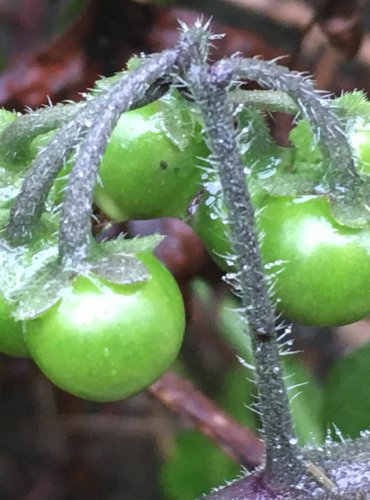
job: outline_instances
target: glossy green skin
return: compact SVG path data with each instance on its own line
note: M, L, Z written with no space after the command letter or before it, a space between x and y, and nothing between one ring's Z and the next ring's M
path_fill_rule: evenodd
M23 323L19 321L15 321L11 315L12 311L12 307L5 301L3 297L0 297L0 352L15 357L29 357L30 355L28 348L25 342L23 331Z
M218 215L219 210L223 210L222 198L219 196L213 197L205 193L203 196L192 221L192 227L202 240L214 262L223 270L227 272L234 270L232 262L227 260L227 256L233 254L230 241L230 233L228 224Z
M294 200L284 199L273 200L261 211L260 220L261 228L264 233L261 249L265 262L286 261L279 266L281 271L276 277L276 295L280 300L279 309L291 319L306 324L332 326L350 323L361 319L370 313L370 226L360 230L351 229L337 224L331 216L328 201L324 198L315 197L307 200L303 198Z
M33 359L48 378L65 391L86 399L98 401L116 401L130 396L143 389L160 377L176 358L181 345L185 324L183 301L175 280L166 268L152 254L144 254L140 256L151 276L149 280L143 283L131 285L116 285L94 278L78 277L73 282L72 287L59 304L54 306L42 316L26 323L26 339Z
M221 186L219 182L210 181L206 186L200 202L191 223L192 227L202 240L213 259L222 270L229 272L235 271L232 260L226 258L234 253L231 248L229 226L224 220L226 217L226 210L223 201ZM249 179L248 184L248 189L252 203L255 209L262 205L264 200L267 196L266 193L254 179ZM220 216L221 212L225 217Z
M158 101L144 107L123 114L112 134L100 166L100 181L96 186L94 200L104 213L114 220L119 221L131 219L144 219L169 216L178 216L184 213L189 203L199 190L202 171L198 166L201 162L196 158L207 156L207 149L199 134L189 139L188 145L182 150L173 143L162 130L162 115L159 111Z
M291 320L304 324L323 326L334 326L350 323L361 319L370 313L370 227L358 230L341 226L335 222L331 215L328 202L324 197L278 198L267 197L258 213L257 220L261 237L261 252L267 271L274 286L274 297L277 301L277 309ZM222 226L221 221L211 217L211 209L202 204L195 223L195 228L212 255L230 253L230 246L227 237L227 226ZM231 270L226 261L217 257L218 263L226 270Z

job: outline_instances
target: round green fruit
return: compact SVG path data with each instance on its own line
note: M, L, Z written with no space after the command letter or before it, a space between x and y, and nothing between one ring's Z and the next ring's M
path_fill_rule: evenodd
M15 357L30 357L29 351L25 342L23 330L23 322L15 320L12 316L12 306L2 297L0 297L0 352Z
M304 324L323 326L333 326L347 324L361 319L370 313L370 227L354 229L339 225L332 217L328 201L324 196L278 197L266 196L256 212L257 227L260 234L260 248L266 271L273 286L274 294L278 310L291 320ZM202 201L195 218L194 227L213 257L224 270L233 270L232 261L224 256L232 253L229 238L229 228L215 214L215 207Z
M26 322L26 340L33 359L47 377L59 387L79 397L97 401L115 401L131 396L146 387L159 378L175 359L181 346L185 325L183 301L175 280L166 268L152 254L142 254L138 257L145 264L150 275L147 282L125 285L118 285L106 282L97 277L76 277L60 302L36 319Z
M363 229L352 229L338 224L332 217L328 201L324 196L292 199L272 199L261 211L259 219L262 233L261 246L262 255L266 263L277 263L277 268L271 270L276 288L276 296L279 301L278 307L289 318L300 323L324 326L335 326L354 322L363 318L370 313L370 226Z
M192 199L200 189L202 171L198 166L200 162L198 158L207 156L207 150L200 133L192 133L186 141L184 147L180 147L173 142L165 131L163 114L160 107L160 102L156 101L144 107L123 114L114 129L100 165L99 180L95 189L94 200L101 210L112 219L118 221L133 219L145 219L170 216L181 216Z

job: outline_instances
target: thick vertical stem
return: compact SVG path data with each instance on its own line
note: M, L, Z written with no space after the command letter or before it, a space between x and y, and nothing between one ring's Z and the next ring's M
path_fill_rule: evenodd
M270 481L277 482L302 474L304 469L299 453L290 415L287 394L283 379L279 356L275 327L274 309L268 293L268 284L261 261L254 220L254 214L245 180L244 168L241 162L237 140L237 132L234 127L233 104L228 101L226 88L232 76L229 72L217 73L205 65L193 65L189 72L190 88L196 101L201 108L208 145L211 151L211 163L218 170L227 207L233 247L237 260L239 286L241 291L246 320L252 333L252 346L256 364L256 378L263 431L266 444L266 474Z

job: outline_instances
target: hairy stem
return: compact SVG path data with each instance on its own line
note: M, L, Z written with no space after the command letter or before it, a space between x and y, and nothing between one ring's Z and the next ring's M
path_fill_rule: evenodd
M91 237L91 225L90 220L92 208L93 191L98 175L98 171L101 157L107 145L110 135L122 112L129 110L143 102L152 86L159 82L163 83L163 78L167 77L168 82L172 80L172 75L179 69L187 69L193 56L200 53L205 60L207 54L209 33L199 22L194 28L188 30L186 26L175 49L162 52L161 54L155 54L143 61L140 66L106 92L102 98L105 105L103 113L96 116L90 130L83 143L78 149L74 166L70 175L66 194L62 209L59 245L59 254L66 267L76 268L88 256Z
M136 106L138 102L142 103L151 85L158 81L174 67L178 54L177 50L169 50L158 55L154 55L145 60L137 69L127 74L115 85L101 96L100 113L95 113L84 142L78 146L74 165L69 176L69 180L62 208L59 245L59 254L65 266L74 268L88 256L91 236L91 218L93 195L93 191L97 178L101 157L104 152L113 129L122 113L131 109Z
M51 107L41 108L34 112L23 115L18 118L3 131L0 136L0 148L6 158L14 164L25 166L30 156L30 145L35 138L40 135L56 129L60 127L72 119L83 107L86 103L74 103L72 104L61 104Z
M61 103L51 107L44 107L20 116L0 133L0 150L3 156L9 160L10 164L21 169L27 166L31 154L30 147L33 140L41 135L57 129L70 121L88 105L87 101L79 103ZM158 92L158 88L156 88L146 94L145 99L137 104L138 107L147 103L149 99L155 100L161 96L164 92ZM114 82L107 78L105 85L105 91L113 86L117 79L116 76ZM97 90L94 94L88 95L86 99L90 99L100 94ZM150 96L151 92L154 95Z
M294 433L289 408L287 394L283 379L279 356L275 327L275 315L268 291L268 283L262 266L254 220L254 214L248 190L245 184L244 168L241 161L237 139L237 132L234 126L233 105L227 98L227 88L232 76L231 71L215 71L204 65L192 65L189 73L190 89L202 112L206 137L211 153L211 163L219 173L227 209L232 238L232 242L237 261L239 287L242 294L242 302L248 327L252 335L252 348L256 364L256 379L263 430L266 446L266 470L269 480L278 483L303 473L304 469Z
M363 201L363 192L364 184L357 172L354 165L352 153L341 126L340 122L333 109L331 109L329 100L323 99L314 88L310 79L297 73L292 72L285 68L271 61L268 62L256 59L231 58L223 60L215 64L214 70L221 74L229 70L235 79L246 79L256 81L262 86L267 88L285 92L297 105L303 116L307 118L312 126L321 146L324 158L328 160L328 167L327 176L332 196L339 199L346 195L346 201Z
M24 244L31 239L35 228L44 209L45 202L51 187L56 177L63 165L68 159L74 148L79 142L86 132L88 125L95 114L95 107L91 106L84 109L82 113L74 120L68 123L61 128L50 141L47 147L40 152L36 159L32 164L24 180L20 193L17 197L11 210L9 223L7 229L7 237L10 243L16 245Z
M79 143L83 140L95 119L104 113L109 103L109 97L107 92L91 99L88 103L81 105L80 112L72 117L71 121L58 130L47 146L41 151L31 166L24 180L21 191L13 205L7 230L7 237L10 243L16 245L25 243L31 239L33 232L44 209L46 199L56 177ZM142 106L160 97L166 91L166 85L157 85L149 88L146 94L131 107ZM113 94L121 83L119 82L110 88L109 92ZM123 80L128 73L122 75ZM22 133L26 132L22 125ZM39 123L36 116L35 123Z
M133 72L127 72L114 84L98 95L94 97L84 107L81 113L74 117L58 131L45 149L40 152L26 176L20 192L12 208L7 229L7 238L11 244L16 245L27 243L32 237L33 232L42 214L48 194L55 179L64 164L84 138L94 123L101 128L100 133L106 138L102 140L93 155L95 159L101 156L108 139L106 135L118 119L118 115L115 110L118 105L115 99L116 94L122 94L122 87ZM176 71L175 62L181 62L182 69L189 66L192 55L197 52L206 54L208 47L209 32L199 22L192 30L185 27L176 49L152 56L149 60L163 60L167 56L169 63L165 70L160 64L154 80L150 72L147 81L144 74L142 82L145 87L145 91L140 92L127 105L122 105L121 110L128 110L149 103L163 95L167 88L167 82L162 79L167 76L170 82L169 74ZM91 142L90 149L94 149L95 131L92 131L89 138ZM100 121L102 116L112 124L105 128ZM63 234L61 248L65 246L66 230ZM111 105L114 118L110 121L109 109ZM144 68L146 63L144 58L139 69ZM88 155L82 148L82 154L85 159ZM157 84L151 86L149 83L155 80ZM81 237L85 242L87 237ZM92 178L96 179L95 173ZM87 198L91 199L92 194Z

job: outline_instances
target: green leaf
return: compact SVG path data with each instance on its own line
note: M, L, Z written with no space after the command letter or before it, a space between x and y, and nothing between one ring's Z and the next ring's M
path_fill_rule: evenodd
M288 148L278 146L272 139L264 118L260 112L254 109L244 109L238 116L239 125L243 131L239 141L243 155L243 163L264 190L273 196L292 196L315 193L317 188L321 184L323 176L323 170L321 162L321 153L315 142L310 126L306 120L301 120L291 132L290 138L294 147ZM309 157L310 162L306 161Z
M26 287L22 287L22 293L18 300L14 315L17 320L29 320L38 317L49 309L60 300L65 292L70 286L70 281L72 276L70 272L66 272L54 261L48 264L32 277L34 278L28 282Z
M303 163L307 164L309 158L309 164L311 165L322 161L322 153L315 139L309 122L305 119L299 121L291 131L289 135L289 139L293 146L293 161L298 164Z
M124 284L134 284L148 280L150 276L144 264L138 260L136 256L124 253L120 254L103 255L94 262L90 261L90 267L89 271L98 276L112 283L123 285Z
M35 240L28 245L13 248L9 246L5 239L0 239L0 265L1 269L0 278L0 293L8 300L13 300L21 294L23 289L28 287L28 283L33 281L35 275L47 264L55 260L58 252L56 241L52 233L44 233L45 227L40 227L37 232Z
M352 92L345 93L341 96L333 100L333 105L336 109L337 114L340 116L346 116L344 117L352 116L364 118L368 121L370 120L370 102L367 98L366 94L362 91L356 91Z
M114 74L114 75L107 77L103 77L99 79L95 82L94 86L90 91L88 95L89 96L96 96L108 90L109 89L122 78L122 76L125 71L121 71L119 72ZM129 65L133 58L132 58L128 61L127 66ZM135 59L136 61L136 57L135 55ZM131 68L129 69L127 70L131 70Z
M103 249L104 252L115 254L116 253L127 253L136 254L149 252L153 252L158 245L165 239L165 236L159 234L149 235L150 236L131 238L133 239L126 239L120 235L118 238L107 241L102 242L99 246Z
M32 318L40 314L58 300L60 295L54 282L58 281L59 271L55 264L58 253L58 247L54 231L55 227L51 219L43 220L35 235L35 239L27 245L16 247L10 247L6 240L0 240L0 265L1 269L0 278L0 293L7 301L14 304L14 317L19 320Z
M39 224L36 229L33 239L26 245L15 247L10 246L5 238L0 238L0 293L4 299L15 306L14 316L18 319L23 319L23 309L25 309L25 316L34 316L33 311L43 309L35 301L43 301L42 296L48 289L47 277L52 275L49 271L49 266L54 265L58 255L57 234L57 221L55 217L49 214L43 214ZM0 232L4 233L9 214L8 209L0 209ZM28 302L36 304L27 306ZM42 281L44 274L48 276ZM38 284L40 279L42 283Z
M257 432L259 426L258 421L257 414L253 412L250 408L256 401L256 390L254 382L251 379L251 372L243 366L239 364L226 375L223 387L223 391L219 399L220 406L236 419L240 423Z
M210 440L196 431L182 431L176 437L173 452L162 468L161 473L162 488L165 498L171 500L193 500L217 485L234 478L240 467ZM257 421L256 416L247 406L254 402L254 384L248 380L248 372L243 366L235 366L226 376L221 388L221 392L217 398L218 404L238 421L253 430L257 429Z
M238 125L241 131L239 138L239 145L242 155L244 165L249 172L263 172L267 169L275 167L276 159L280 157L280 148L273 142L263 114L257 110L249 108L244 108L237 116Z
M224 339L246 363L252 364L253 362L250 337L248 331L248 326L241 318L238 313L238 303L231 296L227 296L220 307L220 312L217 318L217 322L219 333Z
M194 110L192 104L185 101L177 91L171 91L166 94L158 101L160 111L162 115L161 126L162 130L167 136L171 142L181 150L185 149L194 135L197 123Z
M300 444L313 443L318 444L324 442L326 434L321 418L323 401L322 388L317 382L298 356L294 355L289 355L284 357L283 362L283 368L288 388L288 393L290 401L290 405L296 433Z
M369 391L370 369L370 342L342 357L332 366L327 375L324 386L324 400L323 417L325 425L337 427L344 435L354 438L358 437L361 431L370 429L370 402Z
M204 436L194 431L184 431L177 436L171 456L162 467L161 472L161 478L162 490L165 498L169 500L193 500L203 494L208 492L214 486L234 478L240 467L228 457Z
M20 114L15 112L12 113L7 110L3 108L0 108L0 134L6 129L8 125L9 125L16 120L17 116L20 116Z
M162 240L162 236L157 235L131 240L119 239L99 244L92 241L89 259L80 263L75 269L64 269L58 258L58 247L54 222L48 217L35 236L35 240L28 245L15 248L9 247L5 240L0 240L0 265L2 269L0 276L0 291L8 301L14 303L15 308L14 317L19 320L25 320L35 318L53 306L70 286L74 277L79 274L87 275L92 274L113 283L120 284L134 284L148 280L150 276L144 264L137 258L136 253L150 252Z
M16 198L20 191L23 180L21 176L5 168L0 167L0 208L9 208L12 202Z
M161 480L164 497L169 500L193 500L217 485L234 478L240 467L210 440L196 431L181 431L176 437L171 454L161 469ZM244 366L236 364L226 373L218 395L215 400L221 408L227 412L240 423L246 425L249 429L257 431L258 424L256 416L248 406L255 402L255 386L248 378L250 374ZM211 299L210 290L204 282L197 280L195 287L195 292L198 300L206 303Z
M92 244L91 251L85 272L91 272L110 282L117 284L132 284L142 282L149 279L149 275L144 264L138 259L136 255L142 253L152 252L157 245L162 241L163 236L159 235L153 235L148 237L129 239L119 238L102 243L98 245Z
M127 71L131 72L132 71L138 68L142 63L143 59L140 57L136 55L134 55L130 57L126 64Z
M367 201L370 199L370 186L368 183L363 184L358 191L347 192L331 201L330 206L331 214L338 223L347 227L356 229L369 227L370 221L370 209Z
M259 173L258 177L265 190L272 196L298 196L306 194L315 194L320 185L322 178L322 170L320 164L312 164L289 161L287 154L285 160L283 158L279 159L275 158L276 167L267 169L263 172Z
M2 167L8 167L12 160L15 155L14 150L9 152L9 147L4 145L3 142L2 133L6 130L8 126L12 124L20 114L19 113L11 112L0 107L0 164L1 170L0 177L4 179L4 175L3 171L6 170ZM2 182L0 184L2 187Z

